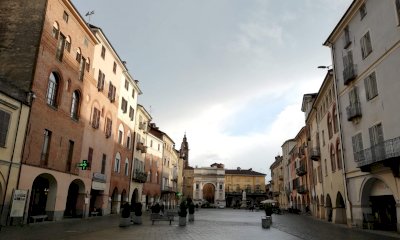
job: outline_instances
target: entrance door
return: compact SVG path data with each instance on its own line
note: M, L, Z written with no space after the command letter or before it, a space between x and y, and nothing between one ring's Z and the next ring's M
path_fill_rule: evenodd
M203 199L204 199L210 203L214 203L215 189L214 185L210 183L208 183L203 186Z
M375 220L374 227L376 229L385 230L396 231L397 218L396 215L396 203L394 197L391 195L384 195L380 196L370 196L370 199L372 211Z

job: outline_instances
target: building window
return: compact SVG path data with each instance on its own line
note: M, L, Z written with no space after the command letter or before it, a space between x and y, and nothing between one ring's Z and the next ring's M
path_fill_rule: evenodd
M105 75L99 68L98 75L98 80L97 87L98 91L102 91L104 89Z
M328 131L328 135L329 139L331 139L333 135L332 130L332 119L330 113L328 113L327 121Z
M105 132L106 138L109 138L111 136L112 130L112 120L110 118L106 118L106 125L105 123L106 127Z
M362 58L364 59L372 52L372 48L370 35L368 31L361 39L360 42L361 46Z
M0 147L5 147L6 145L6 143L10 119L11 116L10 113L6 112L7 111L0 110Z
M154 146L153 145L153 140L150 140L150 147Z
M219 190L222 190L223 189L223 185L221 184L219 184Z
M79 118L79 111L80 99L80 95L78 91L79 90L75 90L72 95L71 109L70 116L72 118L75 120L78 120Z
M125 161L125 176L129 176L129 162L127 158Z
M116 73L117 67L117 65L115 61L114 60L113 67L113 73Z
M127 111L127 101L123 98L122 97L121 105L121 109L123 112L124 113L128 112Z
M71 49L71 40L70 36L67 36L66 40L65 41L65 48L69 53Z
M53 107L57 107L57 100L59 84L60 83L59 80L58 74L52 72L49 77L48 87L47 92L47 104Z
M373 151L372 154L378 154L378 150L383 150L384 152L384 145L383 147L384 140L382 124L380 123L375 125L370 128L369 129L370 142L371 146L372 147L376 146ZM378 157L377 155L376 157ZM380 157L379 159L381 159Z
M318 182L321 183L323 182L322 175L322 167L320 166L318 166Z
M132 92L132 98L135 98L135 89L133 87Z
M364 81L366 92L366 99L369 100L373 99L374 98L378 95L378 92L376 80L376 76L375 72L372 72L366 79L365 77Z
M118 143L121 144L122 144L123 133L120 129L118 132Z
M128 134L126 143L126 147L129 149L131 149L131 136L132 135Z
M119 174L120 170L120 157L118 152L115 158L114 171L114 172L118 172Z
M342 169L342 155L341 150L340 143L338 140L336 144L337 159L337 163L338 169Z
M58 39L59 33L59 26L57 22L54 22L53 25L52 33L52 37L55 37L53 38Z
M68 151L66 167L66 171L69 172L71 171L72 162L73 158L74 145L74 141L70 140L69 141Z
M354 159L359 161L364 159L363 148L362 134L360 133L352 137L352 141L353 151Z
M81 55L82 57L81 53L81 49L79 47L77 50L76 57L76 61L80 63L81 61Z
M364 2L360 7L359 11L361 20L364 18L367 14L366 4Z
M134 110L130 105L129 116L130 120L133 121L134 117Z
M101 173L104 174L105 174L106 165L106 161L107 157L106 154L102 154L102 158Z
M347 46L350 46L351 42L350 37L349 27L347 25L344 30L344 38L345 44L344 42L345 47L344 47L345 49L349 47Z
M324 168L325 171L325 176L328 176L327 163L327 159L324 159L325 167L324 165L325 169Z
M42 147L41 156L41 160L40 164L44 166L47 166L48 164L49 153L51 140L52 132L49 130L45 129L44 132L44 139Z
M325 146L325 134L323 133L325 133L323 129L322 132L322 145Z
M396 11L398 19L398 23L400 26L400 0L396 0L395 3L396 7Z
M80 63L79 72L79 80L82 81L83 81L83 80L85 69L86 60L83 56L82 59Z
M87 160L88 164L88 168L91 168L91 164L93 159L93 152L94 152L93 148L89 147Z
M128 80L125 80L125 85L124 86L127 91L129 90L129 84Z
M100 110L95 107L93 108L92 123L92 127L96 129L100 128L99 127L100 117Z
M86 71L89 72L90 70L90 59L88 59L90 58L86 59Z
M64 53L65 43L66 45L66 40L65 36L61 33L60 34L60 38L58 40L56 52L56 58L57 60L62 61Z
M336 105L334 105L333 110L333 125L334 133L337 133L338 131L338 117L336 109Z
M67 23L68 23L69 17L69 16L66 11L64 11L63 16L63 20Z
M111 80L109 84L108 98L109 98L111 102L114 102L115 101L116 87L112 85L114 84L111 83Z
M101 55L102 58L105 59L105 56L106 50L104 46L102 46Z
M335 153L335 149L333 145L331 145L330 148L330 152L331 152L330 156L331 160L330 158L331 162L331 168L332 172L335 172L336 170L336 160Z
M199 190L199 184L196 183L196 190Z

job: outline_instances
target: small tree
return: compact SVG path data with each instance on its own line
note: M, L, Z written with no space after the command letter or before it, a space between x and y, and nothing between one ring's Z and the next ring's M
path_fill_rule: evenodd
M180 217L186 217L187 215L187 206L186 201L182 201L180 205L180 209L179 214Z
M123 208L121 214L122 218L129 218L130 216L130 207L129 203L125 203L123 206Z
M135 216L141 216L142 214L142 205L139 201L138 203L135 203L135 207L134 212L135 212Z

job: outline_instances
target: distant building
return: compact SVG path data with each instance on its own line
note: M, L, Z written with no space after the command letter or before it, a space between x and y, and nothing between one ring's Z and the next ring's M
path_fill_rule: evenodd
M200 204L205 202L205 201L216 206L225 206L225 170L222 163L218 165L213 165L209 167L195 168L193 170L193 194L192 194L194 202Z

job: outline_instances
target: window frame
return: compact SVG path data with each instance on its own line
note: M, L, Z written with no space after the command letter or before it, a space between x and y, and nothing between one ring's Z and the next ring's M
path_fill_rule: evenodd
M370 34L370 31L367 31L362 37L360 40L361 54L363 60L367 58L372 52L373 50L372 46L372 42Z
M50 106L54 108L57 108L58 106L58 98L60 83L60 78L58 73L56 72L51 72L49 77L48 80L47 90L46 97L46 103ZM50 76L54 76L54 82L53 80Z
M7 139L12 115L10 112L3 110L5 109L0 109L0 147L6 148L7 146Z
M366 100L369 101L373 99L379 95L377 86L376 75L375 71L370 74L364 79L365 92L366 96Z

